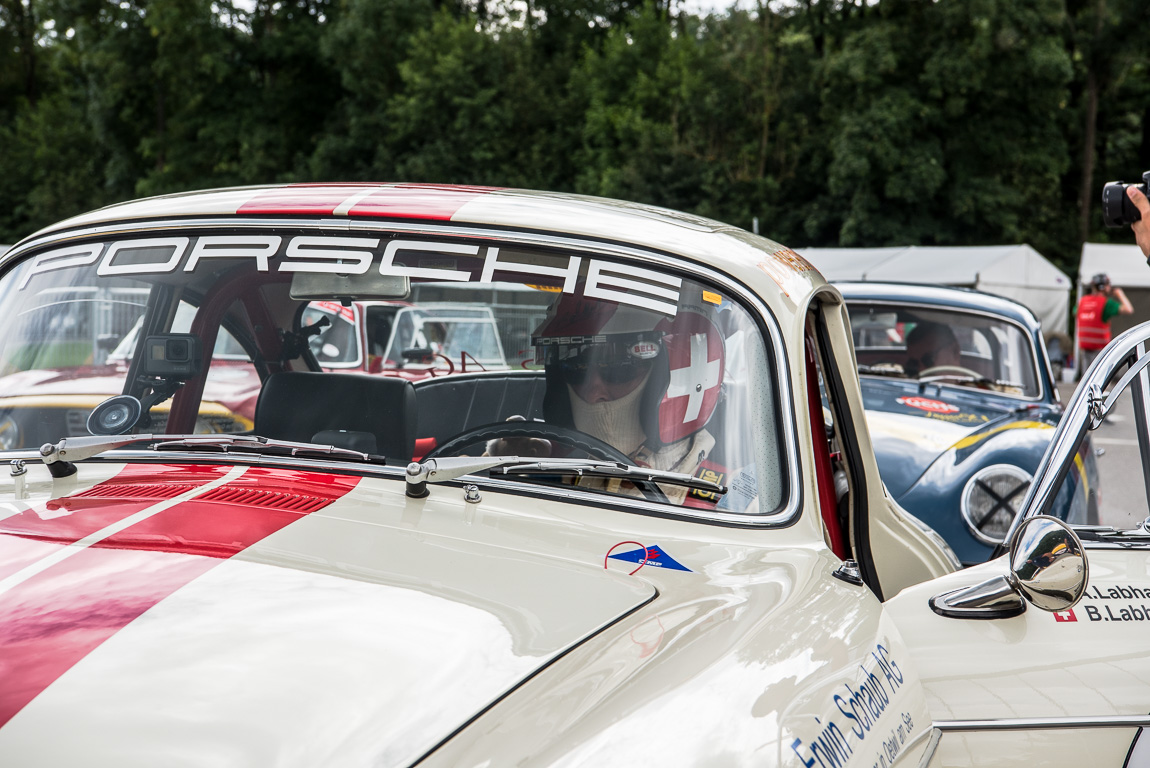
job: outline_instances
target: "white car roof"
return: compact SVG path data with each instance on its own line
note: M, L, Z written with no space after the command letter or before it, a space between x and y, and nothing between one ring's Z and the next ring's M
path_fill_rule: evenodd
M111 205L54 224L25 239L6 256L13 257L33 242L92 234L118 224L130 224L133 228L146 222L164 222L167 227L190 218L264 219L268 216L315 220L400 220L526 230L631 244L689 258L712 266L756 288L770 306L777 296L793 310L806 305L807 296L825 282L820 274L797 253L770 240L717 221L654 206L571 194L470 186L352 183L348 184L290 184L221 189L167 195Z

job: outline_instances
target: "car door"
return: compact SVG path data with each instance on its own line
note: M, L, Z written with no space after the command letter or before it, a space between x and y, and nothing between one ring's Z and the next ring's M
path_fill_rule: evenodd
M1049 611L1023 601L1020 610L1004 610L985 598L996 586L1018 587L1022 562L1016 555L1024 537L1016 532L1049 511L1057 492L1073 471L1078 449L1090 430L1096 429L1120 397L1132 398L1144 477L1132 477L1127 488L1109 490L1111 494L1150 492L1150 434L1147 430L1150 386L1149 322L1126 332L1111 343L1084 377L1038 469L1022 512L1012 528L1014 551L1011 555L907 589L886 601L884 608L899 628L926 689L937 745L930 765L944 766L982 763L1032 765L1037 755L1052 763L1072 765L1150 765L1150 737L1142 739L1143 728L1150 727L1150 659L1146 651L1150 627L1150 533L1143 526L1129 532L1094 526L1077 529L1084 555L1084 590L1080 600L1063 610ZM953 611L961 595L974 612Z
M834 522L838 523L848 536L850 556L859 564L862 577L880 599L895 595L905 587L950 573L959 567L958 560L939 535L904 510L892 499L881 481L865 418L847 312L838 291L827 288L812 304L807 315L807 346L814 349L822 398L829 420L829 436L838 511L837 520L828 521L828 538L833 541Z

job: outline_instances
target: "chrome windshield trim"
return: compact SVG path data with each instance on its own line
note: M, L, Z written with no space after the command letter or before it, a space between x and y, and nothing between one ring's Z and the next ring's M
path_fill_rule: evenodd
M1150 715L1113 715L1109 716L1050 717L1046 718L1011 718L976 720L934 721L933 727L945 733L981 731L1001 731L1067 729L1129 728L1150 727Z
M1004 539L1008 543L1025 518L1050 513L1055 497L1086 433L1101 423L1104 402L1103 393L1128 363L1135 363L1141 354L1150 354L1145 351L1145 344L1150 335L1150 322L1144 322L1120 334L1101 352L1083 376L1063 414L1054 434L1033 474L1035 480L1022 504L1022 513L1016 516ZM1144 456L1150 435L1139 433L1138 438ZM1109 402L1113 403L1119 391L1116 387L1111 391ZM1148 374L1143 368L1143 375L1137 378L1141 380ZM1133 382L1135 378L1126 378L1127 383Z
M1018 321L986 310L970 308L961 308L910 301L896 301L875 299L853 300L844 297L843 302L849 310L851 305L895 305L985 316L1004 322L1016 327L1027 341L1030 348L1039 387L1039 395L1033 396L1011 395L1007 393L990 390L991 394L1025 402L1038 402L1044 400L1047 393L1047 382L1043 381L1043 371L1051 373L1048 362L1044 369L1031 331ZM898 381L890 377L875 377ZM1051 377L1051 383L1056 392L1056 386ZM960 385L952 384L948 386L962 387ZM917 381L909 378L900 380ZM860 372L860 376L867 375Z
M932 724L932 726L923 730L913 738L902 748L904 752L913 748L919 742L929 737L928 743L922 754L918 763L918 768L927 768L931 762L937 749L942 737L942 732Z
M558 487L477 475L466 475L441 484L445 489L471 483L492 492L503 492L520 496L528 495L544 501L559 500L630 512L640 512L666 518L689 519L696 522L725 524L733 527L756 528L770 527L762 519L736 513L709 512L649 501L638 497L628 497L567 487ZM357 462L313 458L229 452L134 449L116 449L82 461L78 466L91 462L122 463L133 461L156 464L189 463L282 467L306 471L325 471L405 481L405 465L374 465ZM0 461L23 459L40 464L38 451L22 450L0 453Z
M780 324L764 301L738 281L685 254L670 254L618 242L532 230L495 228L489 225L429 222L408 222L320 217L257 218L226 215L211 215L198 217L116 222L50 233L25 242L0 256L0 272L28 251L65 241L176 229L315 229L412 233L453 238L489 239L535 246L557 248L637 260L686 274L721 287L753 314L766 330L774 365L777 392L776 403L785 457L782 468L787 485L785 502L774 513L754 515L700 510L627 498L617 502L584 492L558 493L559 497L593 500L597 504L615 506L662 516L748 527L786 527L799 517L802 503L802 473L799 463L798 431L792 378ZM547 489L518 481L513 487L542 493ZM508 481L484 478L472 481L498 484ZM354 465L339 464L341 471ZM9 457L0 451L0 459Z

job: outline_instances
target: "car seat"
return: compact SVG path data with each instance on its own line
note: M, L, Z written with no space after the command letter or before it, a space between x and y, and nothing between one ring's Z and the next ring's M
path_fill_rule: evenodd
M259 435L276 439L323 444L385 456L390 459L410 461L414 450L417 415L415 392L410 381L393 377L352 374L292 371L273 374L265 381L258 399L255 416L255 432Z

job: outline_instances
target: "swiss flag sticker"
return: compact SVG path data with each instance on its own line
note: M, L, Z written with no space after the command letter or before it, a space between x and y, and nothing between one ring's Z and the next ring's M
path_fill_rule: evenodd
M1077 619L1072 609L1068 609L1064 611L1056 611L1052 613L1056 622L1076 622Z

